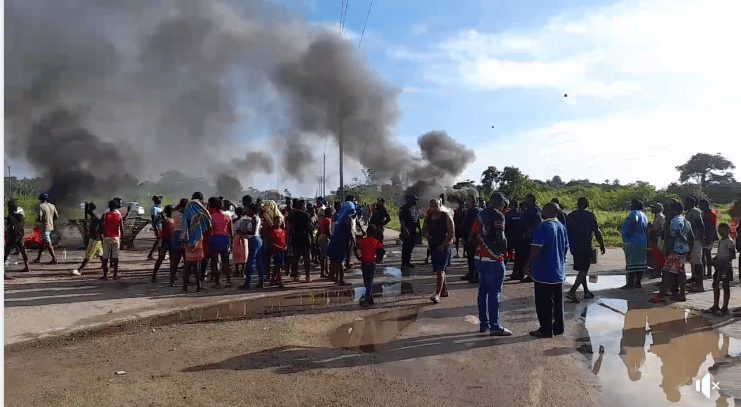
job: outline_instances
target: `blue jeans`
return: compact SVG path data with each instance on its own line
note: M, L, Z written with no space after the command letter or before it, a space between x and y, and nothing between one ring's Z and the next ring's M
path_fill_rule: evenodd
M246 284L249 285L252 279L253 269L257 266L259 280L259 284L264 284L265 272L263 248L262 240L260 236L253 236L248 239L248 256L245 270Z
M480 326L483 329L498 330L503 328L500 325L499 310L499 306L505 271L505 266L503 262L485 261L476 259L476 266L479 273L480 283L478 293L478 303Z

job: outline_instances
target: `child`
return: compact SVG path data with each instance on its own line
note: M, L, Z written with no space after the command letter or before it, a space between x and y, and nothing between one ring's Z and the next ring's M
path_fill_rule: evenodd
M280 288L284 288L282 281L282 275L281 270L285 267L286 249L286 232L279 217L274 217L274 229L272 229L270 238L271 248L273 255L273 262L274 266L273 275L271 279L271 285L276 285Z
M377 251L384 248L383 243L376 238L377 232L376 224L368 226L367 235L359 240L354 251L356 256L361 262L361 267L365 289L365 293L360 302L361 306L366 307L374 304L373 297L373 280L375 271ZM358 245L360 248L360 255L357 249Z
M107 280L109 260L113 268L113 279L115 280L119 278L117 274L118 270L119 259L120 239L123 233L123 215L117 210L118 204L114 199L108 202L109 211L104 214L100 224L103 238L103 276L99 279Z
M244 235L240 233L240 228L246 230L245 225L247 221L244 217L244 208L240 207L235 209L235 214L236 218L233 223L232 229L233 241L232 255L235 266L235 276L244 276L245 269L245 265L247 262L247 242Z
M732 261L735 259L736 251L735 253L734 243L730 238L730 229L729 225L725 223L721 223L718 227L718 232L721 237L718 247L718 253L713 259L713 263L715 270L713 277L713 284L714 302L712 307L704 312L711 313L716 316L722 316L728 314L728 306L730 298L730 285L733 275ZM719 304L721 284L724 293L723 304L723 308L718 308Z
M326 208L323 213L320 213L321 216L318 222L318 231L319 235L317 243L318 244L320 271L320 278L329 278L328 267L328 260L326 254L330 236L330 230L333 212L332 208Z
M151 279L152 283L156 282L156 276L160 267L165 259L166 255L170 254L172 247L172 238L175 227L174 221L172 217L173 211L172 205L166 205L164 211L159 213L159 217L158 224L160 229L159 234L159 239L161 239L161 243L158 248L158 257L155 263Z

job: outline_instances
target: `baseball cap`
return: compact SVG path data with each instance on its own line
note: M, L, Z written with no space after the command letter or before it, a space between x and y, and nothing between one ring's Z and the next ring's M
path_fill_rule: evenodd
M662 204L657 202L657 203L650 205L651 208L654 209L661 211L665 210Z

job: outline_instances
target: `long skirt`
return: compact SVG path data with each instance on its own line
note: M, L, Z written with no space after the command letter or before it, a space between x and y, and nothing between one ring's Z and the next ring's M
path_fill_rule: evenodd
M625 242L623 247L625 255L627 272L632 272L645 271L647 268L647 257L648 251L646 245L637 245Z

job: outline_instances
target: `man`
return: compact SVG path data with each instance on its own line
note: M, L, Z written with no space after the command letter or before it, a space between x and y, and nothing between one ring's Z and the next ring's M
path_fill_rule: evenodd
M519 243L515 249L517 253L512 275L510 277L511 280L521 280L521 282L532 282L531 277L523 275L524 267L530 257L531 243L532 237L535 230L541 222L541 209L537 206L534 194L527 194L525 201L525 210L521 220L520 229L521 234Z
M664 268L665 257L663 252L664 240L664 230L666 222L666 217L664 213L664 208L662 204L658 202L650 206L654 217L649 229L649 242L652 259L653 257L652 267L660 272Z
M289 214L287 223L288 225L288 234L293 255L290 265L294 283L299 281L298 271L299 265L299 258L303 258L303 263L305 275L305 282L310 282L311 258L310 252L311 250L311 236L314 229L311 218L306 211L306 202L303 200L298 200Z
M684 203L684 207L686 211L685 218L691 225L694 237L694 243L690 255L690 262L692 269L692 277L688 283L690 283L689 292L704 292L703 277L704 279L703 254L702 250L704 245L703 239L706 237L705 231L706 225L704 224L701 210L697 206L697 198L690 196L685 198Z
M565 279L565 258L569 244L566 227L557 220L558 206L553 203L547 203L542 210L543 220L534 231L531 242L532 247L527 266L525 268L525 275L531 275L534 285L536 311L540 325L539 329L530 332L530 335L539 338L549 338L564 334L563 294L563 283Z
M589 203L586 197L580 197L577 202L577 210L570 213L566 218L566 224L570 249L574 263L573 268L578 273L575 281L566 297L573 303L580 302L576 296L576 291L581 284L584 290L584 299L594 298L594 296L589 290L587 284L587 276L590 267L593 254L592 238L593 234L600 246L600 250L601 254L605 254L605 244L595 215L591 212L587 210Z
M480 278L480 283L477 300L479 313L480 327L480 332L484 333L488 330L491 336L512 336L512 331L500 325L499 306L505 271L505 265L504 261L506 256L507 242L505 235L505 218L501 211L504 205L504 195L496 192L492 197L487 208L479 212L471 232L470 239L476 241L476 265Z
M475 254L477 245L476 241L471 239L470 237L473 226L481 210L482 209L477 206L475 197L472 196L467 199L467 206L461 227L464 239L464 243L467 259L468 270L467 274L461 277L461 280L470 282L471 283L479 283L479 276L475 262Z
M108 280L109 262L113 268L113 279L117 281L118 277L119 254L120 246L120 239L123 234L123 215L117 210L118 205L116 201L112 200L108 204L109 211L104 214L101 220L100 227L103 240L103 276L99 279L104 280Z
M102 263L103 248L102 245L102 239L100 231L100 220L95 213L96 205L92 202L85 204L85 216L88 220L87 227L88 227L86 235L88 241L86 247L86 251L81 264L77 269L72 270L71 274L75 276L80 276L82 271L91 260L96 256L100 258Z
M707 199L701 199L699 202L699 207L702 212L703 222L705 226L705 230L703 250L703 262L705 269L705 278L712 278L712 254L711 254L714 244L718 239L718 220L716 211L711 208L710 203Z
M440 302L440 297L447 297L446 270L450 263L452 255L452 251L450 245L455 236L454 225L451 212L443 208L442 200L438 198L430 200L429 215L425 224L425 228L428 238L428 243L431 256L431 261L433 270L436 274L436 291L430 298L432 302L436 304Z
M44 193L39 195L40 206L39 207L37 221L39 225L42 238L42 246L39 250L37 258L32 263L39 263L44 250L48 250L53 260L45 264L58 264L52 244L51 237L51 233L54 229L54 223L58 218L58 213L55 205L48 202L48 194Z
M161 204L162 196L152 196L153 206L150 211L150 218L152 226L155 236L155 240L151 249L147 257L148 260L153 260L153 254L159 244L165 244L161 242L160 235L162 227L161 222L161 217L162 209Z
M417 238L421 231L419 216L419 211L416 205L418 200L417 196L409 193L405 198L405 203L399 210L400 227L401 229L400 238L402 241L402 268L407 270L415 268L411 261L411 257Z
M566 215L563 209L563 207L558 198L552 198L551 203L553 203L557 205L559 209L557 217L558 221L562 223L564 225L566 225Z
M523 213L519 209L519 205L518 201L513 199L510 204L510 208L505 215L505 235L507 242L507 256L506 261L513 261L516 257L516 253L515 249L521 239L521 235L520 226Z
M385 227L391 220L390 216L385 206L385 200L383 197L379 197L369 219L369 225L376 225L376 236L373 236L383 244L384 239L384 231ZM385 253L385 249L381 248L378 252L376 258L376 263L382 264Z
M20 272L29 272L29 264L24 242L24 216L20 213L18 213L18 208L17 204L13 199L8 202L8 216L6 217L5 230L5 234L4 261L6 261L12 250L16 250L21 254L24 263L24 267Z

